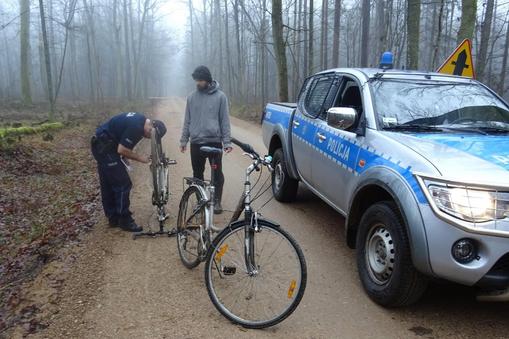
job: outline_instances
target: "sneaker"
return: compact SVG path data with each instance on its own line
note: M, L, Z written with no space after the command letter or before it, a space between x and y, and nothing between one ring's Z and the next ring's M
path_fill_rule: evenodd
M223 209L220 202L219 201L215 203L214 208L214 214L221 214L223 213Z

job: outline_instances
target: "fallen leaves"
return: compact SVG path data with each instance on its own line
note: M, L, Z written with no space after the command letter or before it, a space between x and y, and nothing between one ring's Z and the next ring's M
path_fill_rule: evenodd
M44 264L52 260L57 250L64 245L80 241L80 235L89 230L96 223L96 213L99 208L98 189L95 170L95 162L91 156L89 148L89 137L92 129L75 126L61 130L55 134L53 140L42 141L40 136L28 137L6 150L0 150L0 333L6 328L21 323L29 334L45 326L34 319L39 307L22 300L20 289L23 283L32 279L40 272Z

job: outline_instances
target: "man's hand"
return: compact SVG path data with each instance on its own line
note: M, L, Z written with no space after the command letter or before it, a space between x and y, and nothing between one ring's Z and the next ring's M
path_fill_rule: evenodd
M234 149L232 147L226 147L225 146L224 151L227 155L229 153Z
M185 153L187 148L186 146L180 146L180 149L181 153Z
M117 150L118 154L119 154L127 159L133 160L136 161L147 164L151 162L149 157L140 155L127 148L121 144L120 143Z

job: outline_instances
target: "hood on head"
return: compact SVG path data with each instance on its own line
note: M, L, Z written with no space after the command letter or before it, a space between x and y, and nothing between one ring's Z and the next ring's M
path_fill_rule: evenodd
M209 86L207 92L208 94L212 94L216 92L220 87L219 83L215 80L212 80L212 81Z

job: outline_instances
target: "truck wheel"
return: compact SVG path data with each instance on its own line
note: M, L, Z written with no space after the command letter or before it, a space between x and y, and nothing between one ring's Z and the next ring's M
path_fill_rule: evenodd
M298 180L291 178L287 171L286 160L285 162L283 150L280 148L274 151L272 164L274 169L272 173L272 188L273 194L276 199L281 202L290 202L294 200L296 196L298 187Z
M416 302L423 294L427 286L427 279L415 269L412 263L409 241L403 219L395 203L387 201L383 201L370 206L363 215L360 223L356 241L357 263L360 279L366 292L371 299L382 306L391 307L405 306Z

